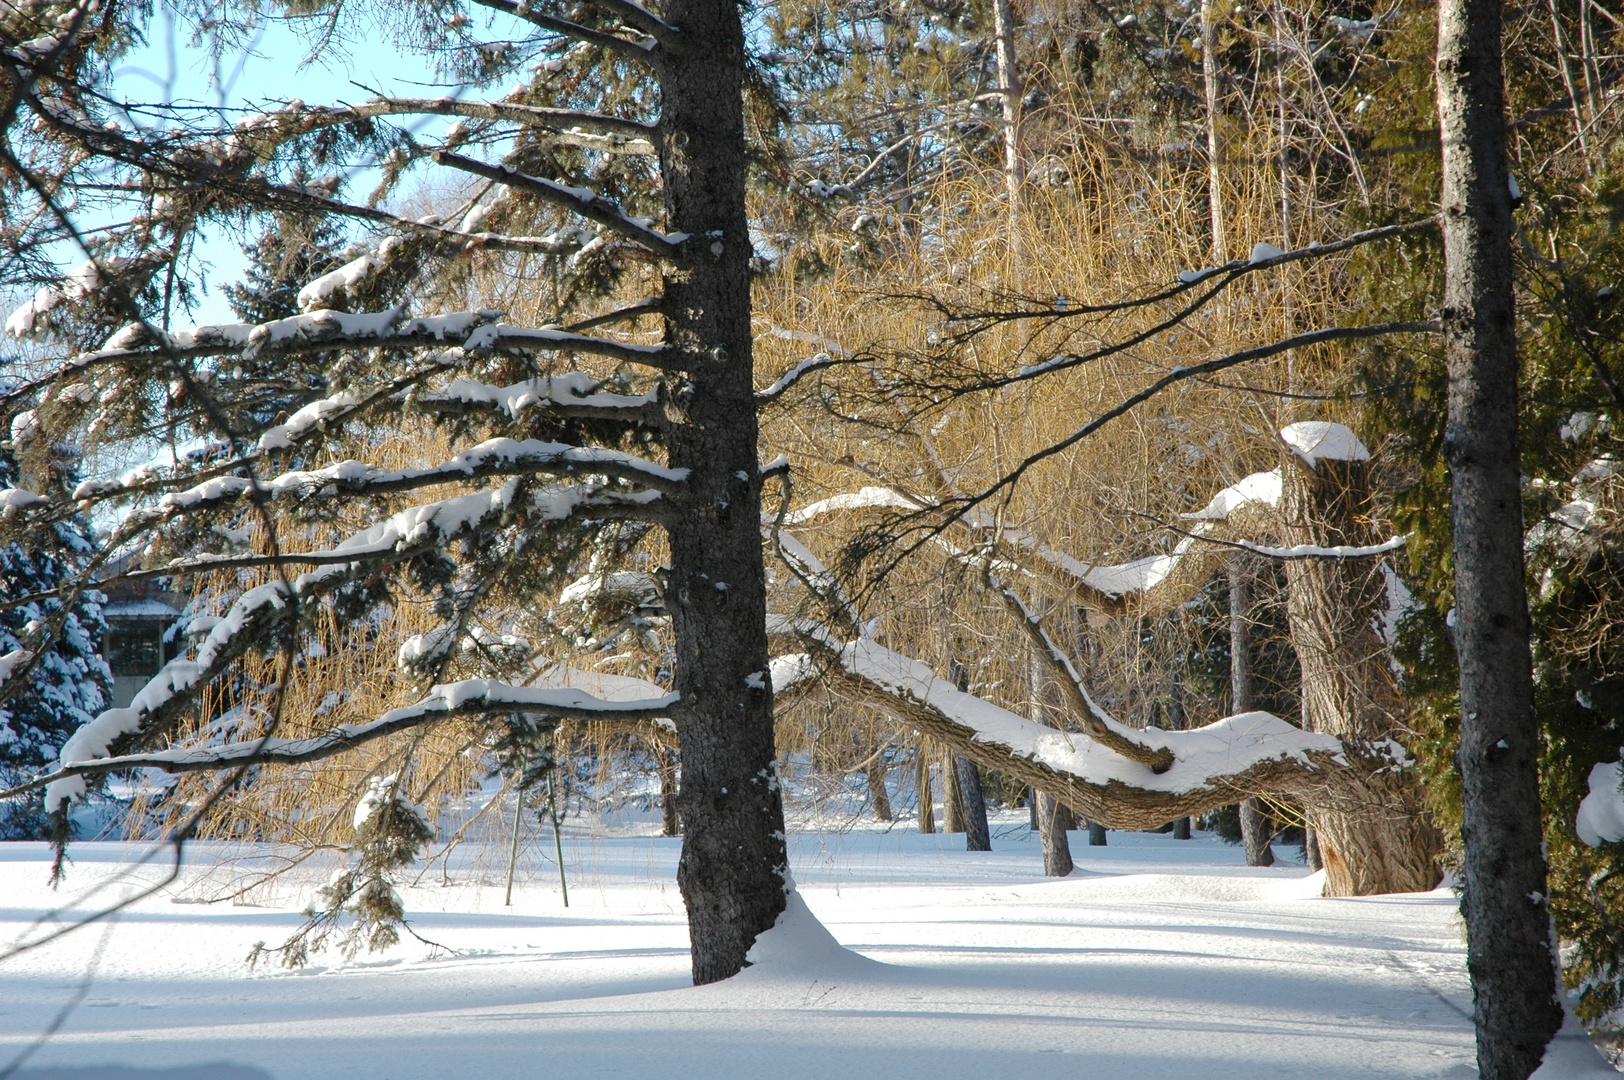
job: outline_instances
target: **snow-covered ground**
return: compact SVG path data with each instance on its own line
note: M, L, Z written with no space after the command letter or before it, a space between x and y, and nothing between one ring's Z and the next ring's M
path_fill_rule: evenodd
M197 903L225 881L204 848L177 885L125 912L107 936L93 984L56 1033L15 1076L32 1080L235 1080L594 1077L817 1078L1047 1078L1474 1077L1469 995L1455 898L1449 893L1329 900L1284 847L1279 868L1246 869L1239 850L1211 838L1115 833L1105 849L1072 834L1079 870L1068 880L1044 880L1036 839L1012 816L996 830L994 853L965 853L962 836L866 829L794 833L792 868L808 906L842 944L859 953L765 962L720 985L691 988L682 907L674 882L678 841L582 830L565 836L571 907L563 908L548 841L532 848L511 908L504 907L500 858L453 865L446 885L437 867L404 896L418 932L456 951L446 956L414 941L350 963L324 953L302 972L248 968L243 959L257 941L278 942L297 925L310 888L283 877L267 906ZM47 1027L77 991L104 935L92 928L0 964L0 1071ZM52 905L117 872L136 849L117 843L81 843L63 895L48 890L43 845L0 844L0 941L11 941Z

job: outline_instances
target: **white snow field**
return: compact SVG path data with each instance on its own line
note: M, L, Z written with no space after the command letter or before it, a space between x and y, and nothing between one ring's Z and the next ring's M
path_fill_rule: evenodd
M311 886L290 882L273 906L198 902L226 881L203 846L177 884L131 908L112 926L89 992L15 1076L19 1080L299 1080L324 1077L413 1078L893 1078L1237 1078L1475 1077L1469 997L1455 897L1450 892L1329 900L1284 846L1279 868L1246 869L1240 850L1213 839L1113 832L1105 849L1072 834L1079 870L1067 880L1044 880L1037 840L1012 814L995 830L994 853L966 853L962 836L873 829L792 833L793 870L806 906L846 949L836 948L805 915L758 946L758 963L733 980L699 989L689 985L686 928L674 877L679 841L646 836L566 834L571 907L562 907L549 836L530 850L512 908L504 907L501 859L453 866L446 886L438 866L403 894L417 932L456 951L447 956L415 941L347 963L328 952L298 973L244 964L256 941L278 942L297 925ZM0 1071L35 1040L80 988L103 935L94 927L0 964ZM139 849L119 843L79 843L63 893L49 891L44 845L0 844L0 941L13 941L48 909L113 874Z

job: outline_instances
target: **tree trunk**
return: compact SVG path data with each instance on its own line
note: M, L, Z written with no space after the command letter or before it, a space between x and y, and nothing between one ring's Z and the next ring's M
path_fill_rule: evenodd
M1070 850L1068 831L1074 824L1072 812L1066 806L1048 794L1039 792L1034 797L1046 876L1061 877L1069 875L1074 870L1074 861Z
M1107 846L1107 831L1104 825L1093 821L1088 821L1089 846Z
M684 765L679 800L685 839L677 878L688 911L694 982L704 984L737 974L758 934L772 927L785 906L786 856L782 803L775 770L772 695L764 677L768 664L764 567L760 525L761 488L752 369L750 242L745 206L746 163L743 112L745 40L737 5L726 0L670 0L663 13L696 46L673 58L660 75L662 115L658 131L667 230L695 237L687 268L667 268L664 284L665 337L681 368L667 394L669 465L690 470L685 504L667 523L671 563L667 600L675 641L675 683L684 705L676 714Z
M1192 840L1192 826L1191 819L1187 816L1176 819L1173 823L1172 837L1176 840Z
M1317 831L1311 823L1305 828L1304 837L1304 854L1306 867L1312 872L1316 872L1324 868L1317 838Z
M1464 911L1480 1074L1483 1080L1523 1080L1540 1064L1547 1044L1563 1022L1548 903L1538 784L1539 733L1533 707L1517 434L1518 394L1512 287L1512 208L1506 159L1506 125L1501 53L1501 7L1495 0L1440 0L1437 91L1443 158L1441 206L1445 262L1443 318L1449 385L1444 455L1450 471L1456 600L1455 642L1460 676L1461 743L1456 760L1463 788Z
M1338 736L1354 769L1338 785L1307 801L1326 870L1326 895L1343 896L1429 890L1438 884L1442 838L1426 814L1419 779L1413 769L1395 767L1403 716L1386 647L1375 628L1385 605L1385 578L1376 559L1287 559L1289 628L1302 673L1305 711L1317 732ZM1282 538L1287 544L1364 545L1376 542L1365 461L1319 460L1313 466L1293 453L1283 465Z
M1219 78L1215 16L1216 0L1201 0L1199 8L1204 93L1207 118L1208 171L1211 242L1215 264L1223 265L1226 260L1225 227L1222 191L1223 148L1220 135Z
M1075 867L1069 844L1069 832L1076 824L1074 815L1070 808L1050 795L1034 791L1035 827L1040 834L1046 876L1064 877L1070 874ZM1060 694L1054 680L1054 672L1034 654L1029 654L1028 663L1031 692L1030 715L1033 722L1056 728L1060 712Z
M865 770L871 808L878 820L888 822L893 821L893 816L886 784L887 769L880 757L875 757L868 762Z
M1231 712L1237 714L1252 711L1254 707L1250 660L1250 603L1248 585L1249 572L1244 556L1234 555L1228 562L1230 624ZM1261 811L1255 798L1247 798L1240 803L1240 821L1247 866L1271 866L1275 860L1269 842L1271 834L1269 819Z
M672 837L680 835L680 821L678 809L677 757L675 752L657 745L655 749L659 763L657 770L659 779L661 796L662 836Z
M941 758L943 819L942 831L948 833L961 833L965 831L963 808L963 799L956 763L957 755L951 750L947 750Z
M915 754L918 825L919 833L935 833L933 806L934 798L931 785L929 756L924 738L920 737Z
M1271 820L1262 810L1258 800L1254 798L1247 798L1240 803L1241 828L1247 866L1265 867L1274 865L1275 860L1271 844L1273 830Z
M967 840L967 851L991 851L990 832L986 809L984 794L977 766L965 756L954 754L953 761L960 796L961 816Z
M1018 230L1021 189L1024 179L1024 165L1020 148L1020 129L1022 94L1015 48L1015 18L1010 0L993 0L996 66L1003 124L1004 176L1008 201L1012 243L1018 243Z

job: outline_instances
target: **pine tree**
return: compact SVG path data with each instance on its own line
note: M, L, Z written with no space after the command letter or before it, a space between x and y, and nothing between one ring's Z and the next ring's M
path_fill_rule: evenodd
M103 709L110 698L111 674L99 651L106 631L100 593L88 588L67 604L56 598L34 600L0 609L0 654L20 663L30 647L48 636L51 644L29 665L25 688L0 706L0 784L10 786L51 764L70 735ZM95 548L91 528L82 515L75 515L0 546L0 599L19 599L68 587L86 566ZM37 795L25 801L0 803L0 840L43 839L51 833L41 798ZM18 488L19 468L11 450L0 451L0 486ZM70 489L74 479L68 455L59 451L52 467ZM47 636L46 623L60 623L60 630Z

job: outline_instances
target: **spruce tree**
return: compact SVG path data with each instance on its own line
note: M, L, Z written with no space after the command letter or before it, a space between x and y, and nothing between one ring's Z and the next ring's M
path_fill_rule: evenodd
M23 687L0 707L0 783L9 787L52 763L70 735L104 708L110 696L111 674L100 652L105 632L101 593L87 588L71 599L52 597L0 608L0 664L10 670L31 660ZM0 546L0 599L19 599L69 588L86 566L95 548L91 527L81 514L31 531ZM0 803L0 840L46 839L51 830L37 792L26 800ZM11 449L0 450L0 486L18 488L19 467ZM52 468L69 489L74 479L69 456L58 448ZM42 641L49 643L36 658L29 655Z

